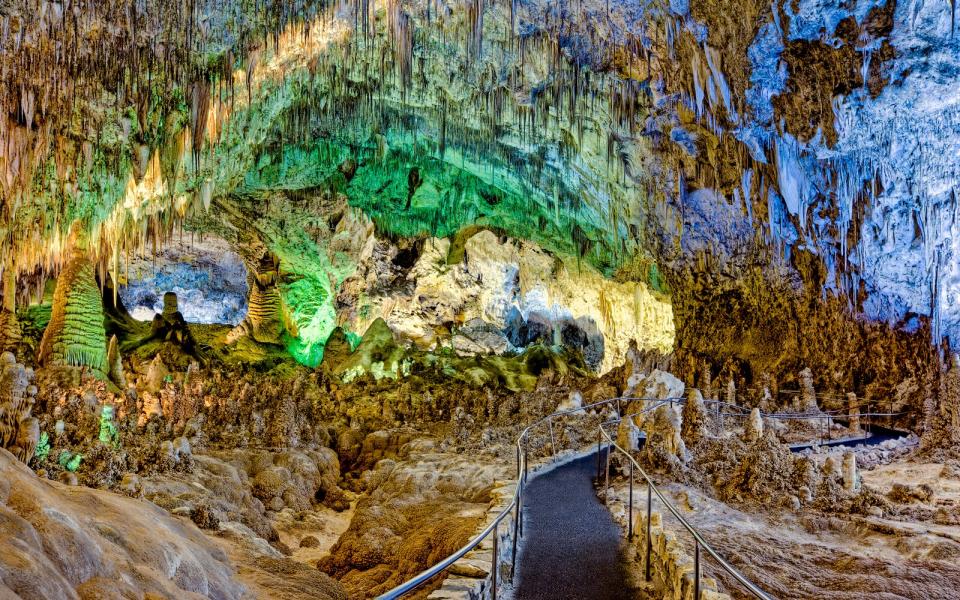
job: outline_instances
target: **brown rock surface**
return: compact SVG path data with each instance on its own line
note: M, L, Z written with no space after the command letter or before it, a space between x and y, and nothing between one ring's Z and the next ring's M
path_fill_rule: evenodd
M40 598L93 598L112 597L135 598L151 597L175 599L206 598L229 600L243 598L245 592L226 556L192 524L175 518L153 504L102 491L66 486L41 479L6 451L0 450L0 551L0 590L11 592L5 597Z

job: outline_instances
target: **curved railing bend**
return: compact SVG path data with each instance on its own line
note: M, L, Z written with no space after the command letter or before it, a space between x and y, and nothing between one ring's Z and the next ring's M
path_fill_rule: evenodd
M633 493L635 470L639 472L647 484L646 526L645 545L645 577L648 583L651 579L651 552L652 548L651 533L652 493L656 496L668 510L692 536L695 545L694 564L694 598L699 600L702 581L701 570L701 548L719 564L721 568L729 574L755 597L764 600L773 600L770 596L750 581L716 552L693 526L689 524L679 511L662 493L656 486L651 478L638 463L630 452L618 445L604 428L604 425L618 424L625 419L636 415L626 415L598 426L598 450L604 437L607 443L604 497L605 502L609 493L609 474L611 449L615 449L629 460L628 537L633 537ZM684 400L666 399L658 402L653 408L672 403L682 404Z
M555 412L532 423L522 430L516 441L517 471L516 487L510 502L488 526L453 554L409 580L380 596L379 600L393 600L404 596L420 587L449 568L468 553L477 548L492 534L493 540L491 575L491 599L496 600L498 588L499 552L498 545L499 529L502 522L512 520L513 530L511 556L512 573L515 571L518 538L522 536L522 499L528 473L527 442L530 432L539 425L548 422L553 454L557 452L552 419L580 413L600 406L617 404L617 419L608 423L622 421L621 404L639 401L654 403L639 414L653 410L665 403L683 403L682 399L658 399L618 397L597 402L581 407ZM648 485L648 529L652 498L651 493L655 493L668 509L694 537L696 544L695 562L697 566L696 587L700 587L699 562L701 546L725 570L755 596L763 600L772 600L769 596L748 580L721 557L713 549L680 514L656 487L652 480L627 451L617 446L604 430L601 421L598 434L598 451L602 441L601 436L606 437L609 443L607 450L607 490L609 486L609 464L610 448L615 448L629 458L631 478L629 533L632 537L632 491L634 469L639 470ZM649 568L650 539L647 535L647 579L650 579ZM603 456L598 455L598 466Z

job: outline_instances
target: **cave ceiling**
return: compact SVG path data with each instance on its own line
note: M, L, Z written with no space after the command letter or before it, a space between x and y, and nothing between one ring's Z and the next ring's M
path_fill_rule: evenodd
M951 4L929 0L640 2L512 0L358 0L338 2L74 1L0 1L0 144L0 237L7 270L56 273L62 264L72 224L79 221L102 273L119 271L128 254L178 235L213 233L235 244L249 263L267 251L279 260L298 338L293 353L314 362L334 322L332 299L355 265L329 248L346 205L370 218L380 233L398 238L447 237L481 229L533 242L620 281L638 281L674 299L679 334L723 339L729 332L690 333L683 307L714 294L732 310L804 312L813 300L834 303L854 318L945 339L960 326L960 281L954 246L960 153L960 55ZM771 340L753 340L723 340L728 352L751 361ZM813 352L801 334L784 330L803 354Z

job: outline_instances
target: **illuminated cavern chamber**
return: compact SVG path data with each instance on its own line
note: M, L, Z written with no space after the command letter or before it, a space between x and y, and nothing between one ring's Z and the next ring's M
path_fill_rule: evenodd
M186 518L227 546L255 595L271 596L265 581L335 598L381 593L455 549L480 526L499 492L489 482L512 479L517 430L555 410L621 396L691 397L685 416L660 409L648 420L623 421L624 444L638 451L642 431L654 442L637 455L683 489L685 506L724 518L702 523L747 561L763 543L778 544L786 568L762 581L784 597L865 591L939 598L955 589L956 538L916 535L913 521L955 528L960 500L951 489L960 438L960 279L957 275L959 127L957 3L930 0L635 2L516 0L357 0L353 2L91 2L15 2L0 6L0 268L3 278L0 395L4 472L24 485L0 486L0 509L15 505L37 531L108 552L76 567L25 529L4 530L37 568L35 597L94 595L105 581L132 579L125 525L134 509L108 494L81 494L117 511L93 525L58 487L37 485L24 464L47 478L149 499L165 510L148 513L189 560L180 572L164 554L144 571L179 575L142 584L160 596L189 592L242 596L222 555ZM898 433L887 447L795 455L785 445L861 433L860 416L880 408L885 415L862 420ZM553 420L534 449L535 459L596 443L597 430ZM827 543L810 531L813 521L870 533L885 551L872 555L852 537ZM755 537L768 513L798 520L782 539ZM908 478L897 462L907 454L923 462ZM721 399L737 414L723 425Z
M158 252L156 256L143 257L129 264L118 285L120 298L134 319L148 322L163 311L163 297L166 292L177 294L179 310L188 323L239 325L247 311L247 272L241 258L222 240L208 239L200 241L173 241Z

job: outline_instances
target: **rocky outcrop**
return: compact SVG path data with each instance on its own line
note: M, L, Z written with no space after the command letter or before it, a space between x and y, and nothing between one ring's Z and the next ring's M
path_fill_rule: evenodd
M485 518L491 501L491 481L505 475L500 466L488 465L474 457L446 455L438 452L433 441L421 440L410 444L402 453L403 460L383 459L364 476L369 494L360 501L350 527L333 548L330 557L321 561L317 567L339 579L354 596L370 597L384 592L452 553L471 537Z
M241 599L245 593L224 553L191 523L177 519L151 503L86 488L72 488L40 479L4 450L0 449L0 519L6 524L0 531L0 593L16 598L50 598L155 597L173 600L207 598L221 600Z
M450 345L463 354L499 353L537 343L556 344L581 351L591 368L604 373L623 363L632 343L635 350L669 352L673 342L672 319L669 305L645 284L610 281L587 264L577 264L551 253L534 243L499 237L489 230L473 228L451 240L428 238L406 250L378 239L369 255L361 258L355 275L344 282L338 298L340 321L355 331L364 331L374 319L383 318L397 334L423 348Z

